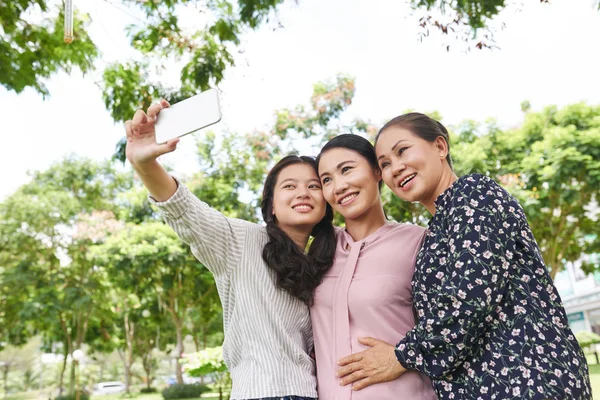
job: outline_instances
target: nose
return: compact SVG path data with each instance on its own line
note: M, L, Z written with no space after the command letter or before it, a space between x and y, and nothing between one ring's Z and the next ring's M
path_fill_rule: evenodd
M303 185L299 185L298 188L296 195L296 198L309 198L309 192L308 187Z
M401 173L406 167L404 163L397 159L393 159L391 160L392 166L391 164L393 176L397 176L401 174Z
M342 194L348 187L348 185L344 179L338 179L334 181L334 185L335 194Z

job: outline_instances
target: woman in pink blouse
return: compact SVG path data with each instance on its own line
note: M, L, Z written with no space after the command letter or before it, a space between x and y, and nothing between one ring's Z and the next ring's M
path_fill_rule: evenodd
M367 349L370 343L360 338L375 337L386 342L395 342L415 326L415 318L412 311L411 279L413 275L416 255L424 235L425 229L412 225L386 221L380 197L381 175L373 146L365 139L357 135L345 134L336 137L325 145L317 159L319 174L325 199L333 208L345 218L345 229L337 228L337 245L334 264L326 274L315 292L311 311L317 367L318 392L320 400L376 400L397 399L401 396L414 400L431 400L436 398L430 380L423 374L416 372L408 372L393 381L371 386L360 391L353 391L351 386L341 386L337 375L339 358Z

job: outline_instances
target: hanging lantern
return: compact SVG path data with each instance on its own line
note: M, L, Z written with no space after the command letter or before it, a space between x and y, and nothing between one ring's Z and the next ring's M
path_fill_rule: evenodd
M73 40L73 11L72 0L65 0L64 19L64 43L70 44Z

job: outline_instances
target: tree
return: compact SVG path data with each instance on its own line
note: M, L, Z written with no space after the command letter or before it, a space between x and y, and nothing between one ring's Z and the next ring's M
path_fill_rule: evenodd
M139 24L127 27L132 53L131 60L107 66L103 74L103 97L107 108L116 121L122 121L130 117L137 108L146 108L154 98L165 97L172 101L186 97L220 82L226 69L234 63L232 53L240 43L240 35L247 29L257 29L284 0L241 0L237 1L187 0L178 0L162 2L134 2L124 0L114 7L122 12L141 15ZM63 11L48 0L20 0L0 3L0 66L0 85L19 93L29 86L44 96L50 95L43 81L61 70L69 73L75 66L85 73L93 70L100 51L87 33L92 16L74 12L74 41L67 45L63 40ZM167 87L152 77L156 68L164 71L166 59L178 61L182 67L180 85L176 87ZM197 13L199 21L209 21L190 31L181 25L178 16L184 11ZM41 19L35 15L41 11Z
M436 30L445 35L453 35L455 40L467 42L469 50L472 46L477 49L496 48L494 37L495 31L491 24L501 11L515 4L506 0L410 0L411 7L415 10L427 12L419 20L419 24L422 29L421 38L429 36L430 30ZM536 0L540 3L550 3L550 0ZM600 1L595 1L599 10L600 10ZM446 48L450 50L450 44Z
M111 212L116 194L130 186L131 181L118 174L107 164L97 164L85 159L71 157L53 165L46 171L33 173L31 183L24 185L0 205L1 224L0 229L0 238L3 251L3 284L16 282L23 283L16 298L7 302L14 307L19 300L18 308L9 312L18 326L22 325L41 332L46 342L60 341L64 344L65 360L61 374L61 387L66 361L66 356L79 349L85 340L91 326L102 332L102 327L111 317L109 305L103 301L110 285L108 277L104 271L95 267L86 256L89 247L97 240L93 225L104 218L104 214ZM71 389L74 381L74 368L71 364ZM13 337L14 343L22 342L21 338Z
M157 362L155 355L157 351L166 351L167 345L176 341L176 335L174 327L168 315L161 309L157 299L155 298L148 302L142 301L142 308L140 312L136 313L136 333L134 339L134 355L140 358L145 375L144 380L147 388L150 388L156 372ZM222 329L222 327L217 327L216 330Z
M105 243L95 249L95 258L98 264L127 275L135 283L130 286L143 291L152 290L161 308L167 312L175 329L176 341L175 357L177 361L175 370L178 383L183 383L181 368L178 361L183 353L183 340L186 310L199 304L216 289L212 274L195 259L189 250L169 227L162 223L153 222L137 225L129 224L123 230L107 239Z
M23 379L20 379L24 385L31 383L32 377L32 368L35 358L39 356L40 342L39 338L35 338L22 347L20 347L9 345L0 352L0 371L2 374L2 381L4 392L4 397L7 397L9 389L8 377L10 372L19 369L23 370Z
M49 95L49 91L43 82L59 70L69 72L76 66L84 73L91 71L94 66L94 61L98 55L98 50L88 35L86 30L89 26L90 21L89 17L76 12L74 16L74 23L75 41L68 46L63 42L63 23L64 15L61 9L45 0L0 1L0 81L1 86L20 94L24 89L31 87L45 97ZM43 17L39 21L33 15L38 8Z
M488 173L520 200L546 263L553 278L562 269L565 262L579 259L582 254L591 254L600 250L600 238L597 234L597 212L592 205L599 198L600 174L600 107L579 103L559 109L553 106L545 108L542 112L527 112L522 127L502 132L493 122L474 134L480 127L472 123L458 135L459 142L452 151L456 158L457 171L461 173L474 172Z

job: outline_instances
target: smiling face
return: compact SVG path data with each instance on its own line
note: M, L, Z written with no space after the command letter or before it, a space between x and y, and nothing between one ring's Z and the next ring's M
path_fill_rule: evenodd
M373 168L365 158L355 151L343 148L332 148L321 154L318 167L325 200L348 221L359 219L369 214L371 210L381 209L380 196L378 183L381 179L378 171Z
M445 173L449 168L446 161L448 150L446 141L440 135L432 142L424 140L409 130L402 127L393 126L382 131L377 140L375 148L384 183L401 199L412 202L420 202L426 206L433 203L441 192L440 188Z
M314 226L322 220L325 214L326 208L326 204L322 194L320 181L314 169L311 165L304 163L298 163L284 167L279 173L273 191L273 200L271 213L275 217L277 225L285 232L295 231L304 227L309 233Z

